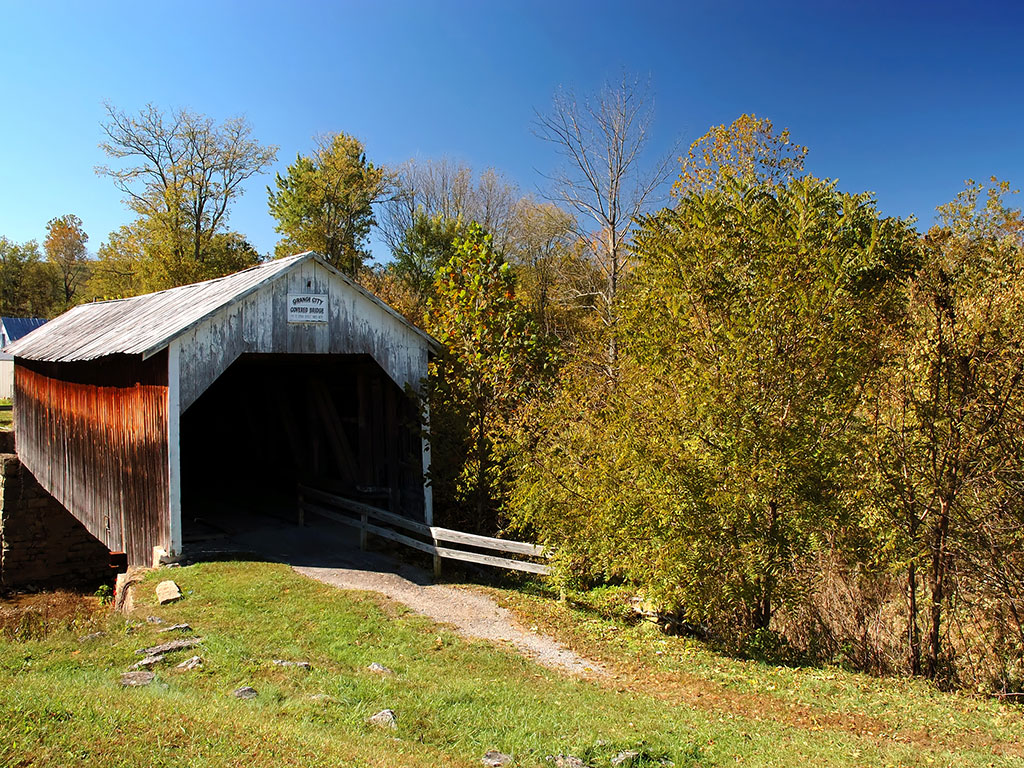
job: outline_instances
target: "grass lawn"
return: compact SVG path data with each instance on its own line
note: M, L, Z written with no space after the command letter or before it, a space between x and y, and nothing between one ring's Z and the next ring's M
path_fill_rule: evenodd
M0 766L280 766L476 766L491 748L514 755L514 766L550 766L548 755L573 754L600 768L626 748L641 753L634 765L863 766L1024 766L1021 711L993 701L941 694L919 683L876 680L835 670L777 668L719 658L689 641L668 638L515 590L492 591L524 618L610 665L612 674L602 682L576 680L539 667L510 651L464 640L395 605L364 594L339 592L273 564L227 561L159 571L138 588L138 608L130 621L102 612L0 627ZM173 666L194 652L180 651L156 668L156 682L145 688L121 688L118 676L139 658L134 650L169 639L159 628L186 621L202 638L203 669L184 673ZM153 604L153 586L161 578L174 578L186 597L166 607ZM383 730L365 721L384 707L397 713L397 729ZM252 701L234 698L233 689L251 684L260 694ZM274 666L273 659L309 661L313 669ZM385 677L365 669L375 661L396 672ZM146 622L149 615L165 620L163 625Z

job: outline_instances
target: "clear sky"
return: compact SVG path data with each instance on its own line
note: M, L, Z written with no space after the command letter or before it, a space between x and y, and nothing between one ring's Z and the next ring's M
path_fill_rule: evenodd
M587 93L627 71L651 80L656 105L654 147L691 142L711 126L750 112L769 118L810 149L808 170L838 180L845 192L874 191L883 212L931 222L935 206L952 198L966 179L995 175L1024 187L1024 2L910 2L863 0L656 2L489 0L340 2L184 0L151 2L0 0L0 234L17 241L42 238L48 219L69 212L82 217L94 252L110 231L132 219L110 180L93 172L105 159L98 146L105 99L127 112L152 102L164 108L183 106L219 119L244 114L258 140L281 147L275 169L282 171L318 134L343 130L364 140L369 159L378 165L446 155L481 169L496 167L528 192L538 192L557 159L531 131L534 109L545 110L559 85ZM254 180L233 210L230 223L262 252L271 252L277 238L265 201L272 174Z

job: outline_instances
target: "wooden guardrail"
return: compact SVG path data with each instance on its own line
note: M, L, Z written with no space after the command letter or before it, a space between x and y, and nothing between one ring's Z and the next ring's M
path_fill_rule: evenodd
M544 548L530 543L487 537L423 524L385 510L306 486L299 486L299 513L301 522L306 512L314 513L332 520L357 528L360 534L360 548L365 550L368 534L373 534L434 556L434 576L440 576L442 558L546 575L550 574L550 567L544 564L439 545L444 543L536 558L546 558ZM414 534L429 540L425 541L409 534Z

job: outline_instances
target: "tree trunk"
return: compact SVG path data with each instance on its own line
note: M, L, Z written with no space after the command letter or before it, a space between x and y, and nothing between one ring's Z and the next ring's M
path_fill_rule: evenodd
M920 638L920 632L918 624L917 585L917 578L916 565L912 560L908 568L907 586L908 590L908 639L910 668L913 675L917 676L921 675Z
M917 583L918 578L916 560L911 558L908 568L907 580L908 598L908 648L911 673L918 677L921 673L921 645L920 628L918 622ZM912 506L908 511L908 532L913 553L916 559L918 550L918 530L921 522Z
M941 650L941 630L942 610L945 597L945 583L947 554L946 550L949 522L949 504L947 499L940 497L940 507L938 516L935 522L931 546L930 580L931 602L929 634L929 646L927 676L934 680L938 673L938 667Z

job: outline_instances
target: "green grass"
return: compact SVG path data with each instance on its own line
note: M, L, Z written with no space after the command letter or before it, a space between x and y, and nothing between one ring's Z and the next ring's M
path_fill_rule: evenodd
M121 766L480 766L480 757L491 748L515 755L515 766L551 766L545 756L571 752L602 768L622 749L640 749L647 764L774 766L1024 766L1014 743L1023 735L1019 713L993 702L944 695L913 683L875 681L836 670L779 669L722 659L697 646L508 590L497 593L529 621L553 626L567 641L623 663L604 683L576 680L539 667L507 650L464 640L422 618L372 596L338 591L299 576L285 566L231 561L153 573L137 592L140 604L130 622L112 615L93 619L107 634L81 643L78 637L96 629L86 622L29 641L0 640L0 766L116 765ZM118 675L137 659L134 650L166 639L145 616L190 624L203 640L204 670L179 673L172 665L193 653L182 651L157 670L157 682L145 688L121 689ZM801 722L752 705L772 701L784 716L789 703L824 713L846 711L878 719L892 715L911 727L911 714L920 711L921 727L960 737L923 742L856 733L822 719ZM173 577L186 594L182 602L160 608L151 602L157 579ZM677 693L679 670L698 677L715 701L709 706ZM365 721L383 707L397 712L398 729L384 732ZM272 659L309 660L313 671L273 666ZM255 701L236 700L230 692L245 684L260 691ZM365 670L374 660L396 671L392 678Z

